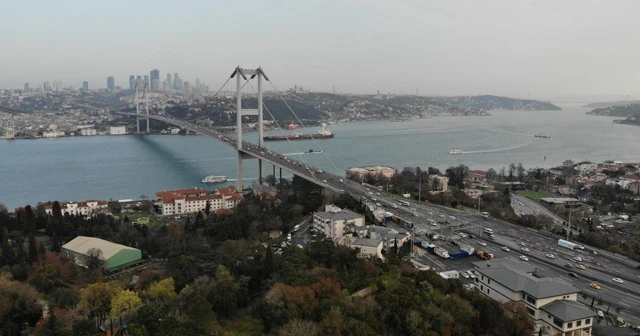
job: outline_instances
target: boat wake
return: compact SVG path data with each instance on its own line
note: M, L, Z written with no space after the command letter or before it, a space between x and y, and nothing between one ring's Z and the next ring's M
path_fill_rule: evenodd
M471 151L463 151L462 155L463 154L472 154L491 153L509 151L526 147L527 146L531 145L531 143L527 143L521 145L503 148L487 150Z
M245 180L258 180L257 176L256 178L243 178L243 182ZM239 180L236 179L227 179L227 182L235 182Z

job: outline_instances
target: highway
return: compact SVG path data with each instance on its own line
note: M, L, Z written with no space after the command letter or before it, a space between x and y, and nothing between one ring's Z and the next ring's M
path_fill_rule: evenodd
M632 319L640 314L640 269L636 268L640 264L632 261L626 261L590 247L583 250L566 250L557 245L558 237L490 218L485 218L476 212L467 212L406 199L408 206L402 206L399 202L400 198L354 181L346 180L343 176L330 173L308 165L301 160L295 160L281 154L248 142L243 142L240 151L246 155L263 160L319 185L341 193L347 193L358 200L366 198L368 203L378 203L384 208L397 216L415 223L415 232L438 230L446 235L456 235L461 232L472 233L478 237L474 239L462 237L463 241L477 248L490 249L497 257L506 256L517 258L521 255L525 255L534 263L590 294L600 296L603 300L615 302L623 311L622 315ZM162 116L149 115L149 118L166 122L199 133L213 137L238 150L235 138L204 127ZM429 255L424 255L423 261L438 265L445 269L454 269L449 266L461 264ZM496 241L486 240L482 233L484 228L490 228L495 231ZM588 283L595 281L603 287L599 290L588 287ZM470 265L465 268L471 269L470 263L480 260L476 257L470 257L463 260ZM517 202L530 205L528 201L512 195ZM623 285L612 281L613 277L624 279ZM502 252L499 247L508 246L513 252ZM441 223L435 226L428 224L428 218ZM518 242L522 242L529 251L522 251ZM568 271L576 273L578 278L567 276ZM576 269L578 263L586 266L585 270ZM555 259L545 257L549 253L554 253ZM573 257L580 257L584 261L576 262ZM489 246L481 246L479 241L485 241ZM572 268L564 267L567 263L572 263ZM534 211L542 210L529 206ZM136 114L122 113L134 117ZM627 315L630 310L633 315Z

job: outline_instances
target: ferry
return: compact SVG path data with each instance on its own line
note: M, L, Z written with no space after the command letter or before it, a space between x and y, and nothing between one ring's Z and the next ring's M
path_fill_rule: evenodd
M543 138L550 138L550 136L546 134L538 133L534 135L534 137Z
M458 149L453 149L455 150L451 150L450 149L449 154L455 155L457 154L461 154L465 153L463 151Z
M204 178L201 182L204 183L222 183L227 181L227 180L226 176L215 176L211 175Z
M291 122L287 125L287 129L290 130L294 130L298 129L299 126L294 122L293 121Z

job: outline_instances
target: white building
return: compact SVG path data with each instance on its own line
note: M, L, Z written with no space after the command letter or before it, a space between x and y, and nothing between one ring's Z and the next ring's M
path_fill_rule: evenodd
M110 127L110 135L123 135L127 134L126 131L126 127L124 126L119 126L115 127Z
M382 253L383 245L382 241L378 239L358 238L351 235L347 235L340 238L337 242L338 245L343 245L349 247L353 249L359 248L358 257L363 258L372 258L385 259Z
M97 135L97 130L92 128L81 128L80 131L82 136L93 136Z
M62 214L67 213L71 215L81 215L86 216L97 213L108 212L108 202L103 200L89 200L82 202L76 202L60 203ZM50 216L53 212L53 204L51 203L45 205L45 212Z
M313 228L319 232L323 233L328 238L334 240L341 238L345 233L345 228L350 225L357 227L364 227L364 216L348 210L343 210L333 205L326 205L324 212L318 212L313 214Z
M242 195L238 193L232 188L220 188L213 194L209 194L206 190L199 188L193 188L191 189L174 190L168 191L156 192L156 199L155 204L159 207L161 215L170 215L194 213L205 210L208 201L210 204L210 211L216 211L232 209L243 199Z
M495 259L490 261L474 262L476 275L475 281L477 288L482 294L502 303L509 301L522 302L526 307L529 317L533 319L536 325L535 329L536 333L542 331L542 335L583 336L591 336L593 320L596 314L585 306L577 302L577 295L581 291L577 288L553 278L539 278L534 275L535 267L529 264L516 262L505 259Z

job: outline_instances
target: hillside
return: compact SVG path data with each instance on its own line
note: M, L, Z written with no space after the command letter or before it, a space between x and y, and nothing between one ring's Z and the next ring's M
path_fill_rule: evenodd
M603 108L597 108L593 110L585 113L589 115L614 116L623 117L627 117L640 114L640 104L630 104L632 105L620 106L614 106Z
M479 96L464 96L442 97L437 97L436 99L444 103L455 106L461 107L481 109L490 111L493 110L514 110L518 111L555 110L561 110L561 108L551 103L525 99L518 99L489 95L483 95Z
M636 100L634 101L624 101L604 102L600 102L592 103L584 105L584 107L596 109L602 108L606 108L616 106L623 106L635 104L640 104L640 101Z
M622 124L636 125L640 126L640 114L635 114L637 115L628 116L627 118L623 119L617 119L612 122Z

